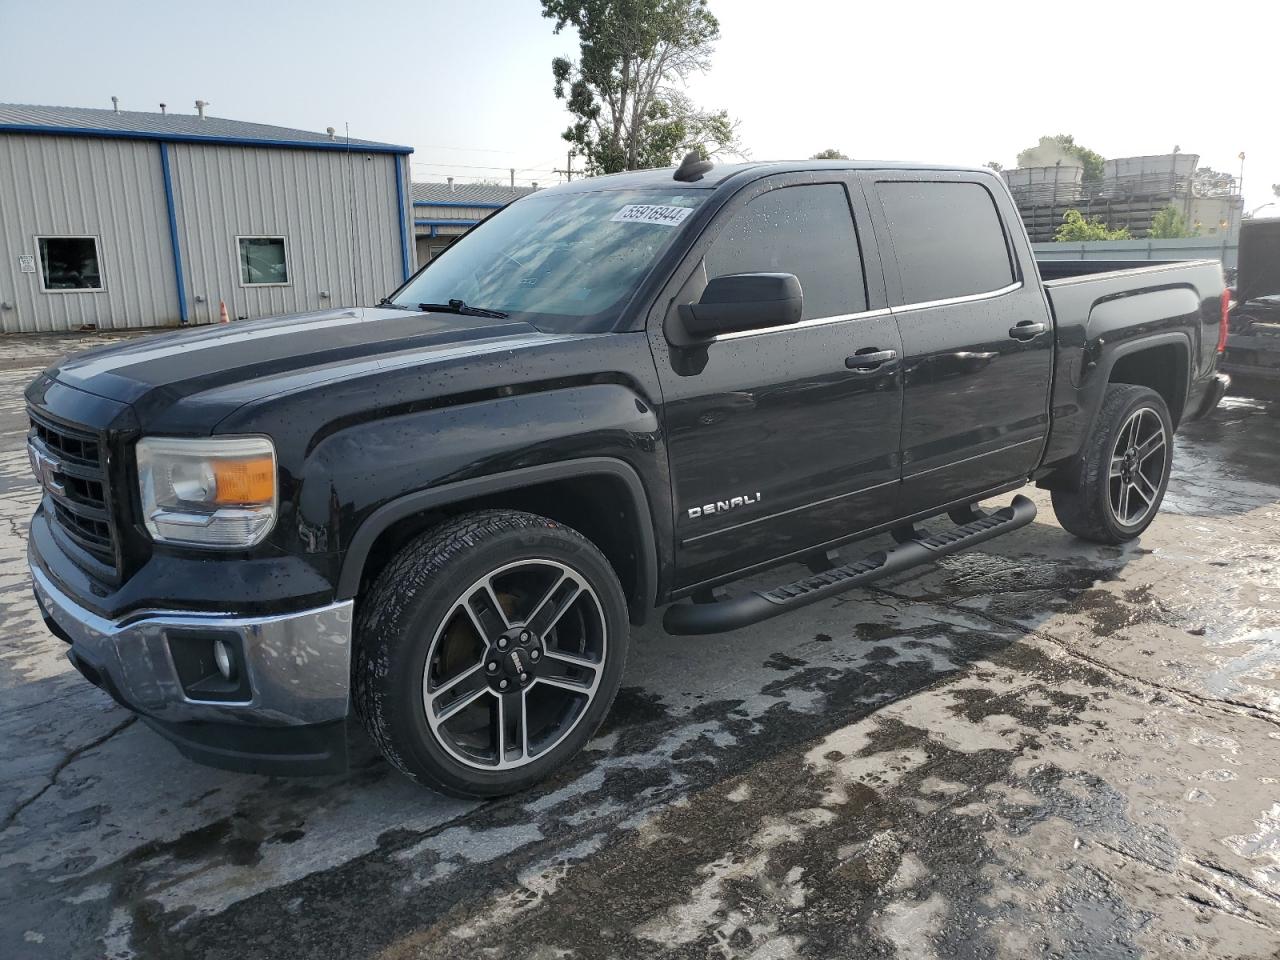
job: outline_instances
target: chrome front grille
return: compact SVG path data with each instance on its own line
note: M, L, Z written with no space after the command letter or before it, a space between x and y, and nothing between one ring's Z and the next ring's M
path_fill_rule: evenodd
M42 459L43 467L38 473L59 528L70 541L113 571L117 570L117 555L115 531L110 512L104 447L101 438L89 429L62 423L29 408L30 429L29 442Z

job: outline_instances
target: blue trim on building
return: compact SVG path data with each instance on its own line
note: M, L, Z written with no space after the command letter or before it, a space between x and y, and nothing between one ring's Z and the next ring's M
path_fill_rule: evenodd
M163 141L159 143L163 177L163 183L169 230L174 264L181 324L186 326L189 321L188 306L185 288L184 272L179 237L168 147L167 143Z
M353 143L348 146L344 140L324 141L304 141L278 140L267 138L240 138L92 128L66 127L35 124L0 124L0 132L6 132L138 140L175 143L195 143L213 145L251 146L322 150L350 150L368 153L388 153L406 155L414 153L412 147L388 144L365 144Z
M406 282L411 276L410 232L408 224L408 215L406 211L405 166L397 156L394 160L396 168L397 207L400 233L403 278Z
M482 202L438 202L414 200L413 207L470 208L499 210L503 208L509 204Z
M474 226L481 222L480 220L453 220L447 219L443 220L435 219L414 219L415 226L462 226L469 227Z

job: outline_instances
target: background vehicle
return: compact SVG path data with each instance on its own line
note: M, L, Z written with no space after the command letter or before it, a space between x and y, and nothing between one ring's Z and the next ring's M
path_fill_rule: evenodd
M1227 382L1214 370L1224 300L1220 265L1203 260L1041 280L1008 192L992 171L842 162L713 166L689 157L681 168L586 180L526 197L477 227L377 308L337 310L167 336L84 354L47 371L29 387L32 463L47 492L31 526L30 563L40 608L79 668L195 759L264 772L315 772L345 763L344 722L352 705L390 761L418 781L471 797L513 792L541 778L581 748L610 706L626 659L629 627L670 603L663 622L672 633L707 633L757 621L1024 526L1036 513L1026 497L990 514L973 505L1033 480L1050 489L1061 523L1075 534L1111 544L1135 537L1154 519L1167 481L1174 427L1215 405ZM727 597L715 587L796 559L814 572L798 581ZM831 558L833 547L889 530L900 545L845 564ZM947 513L956 526L930 535L911 524Z
M1280 218L1259 218L1242 221L1239 244L1239 266L1233 292L1235 301L1231 314L1225 352L1220 361L1220 368L1232 375L1235 392L1268 398L1280 397Z

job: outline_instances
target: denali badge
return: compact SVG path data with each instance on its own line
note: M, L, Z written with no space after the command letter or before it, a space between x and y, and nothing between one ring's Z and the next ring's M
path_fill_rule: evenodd
M736 496L726 500L721 500L701 506L688 508L688 517L692 519L724 512L744 506L761 502L761 494L757 492L752 495Z

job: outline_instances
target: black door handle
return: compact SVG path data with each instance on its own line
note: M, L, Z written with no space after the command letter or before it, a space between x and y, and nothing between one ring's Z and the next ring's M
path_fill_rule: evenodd
M878 368L884 364L897 358L897 351L890 349L882 350L875 348L866 348L845 359L845 365L848 369L860 372L869 372Z
M1028 321L1022 321L1009 329L1009 337L1023 341L1030 340L1043 333L1047 330L1047 326L1044 322Z

